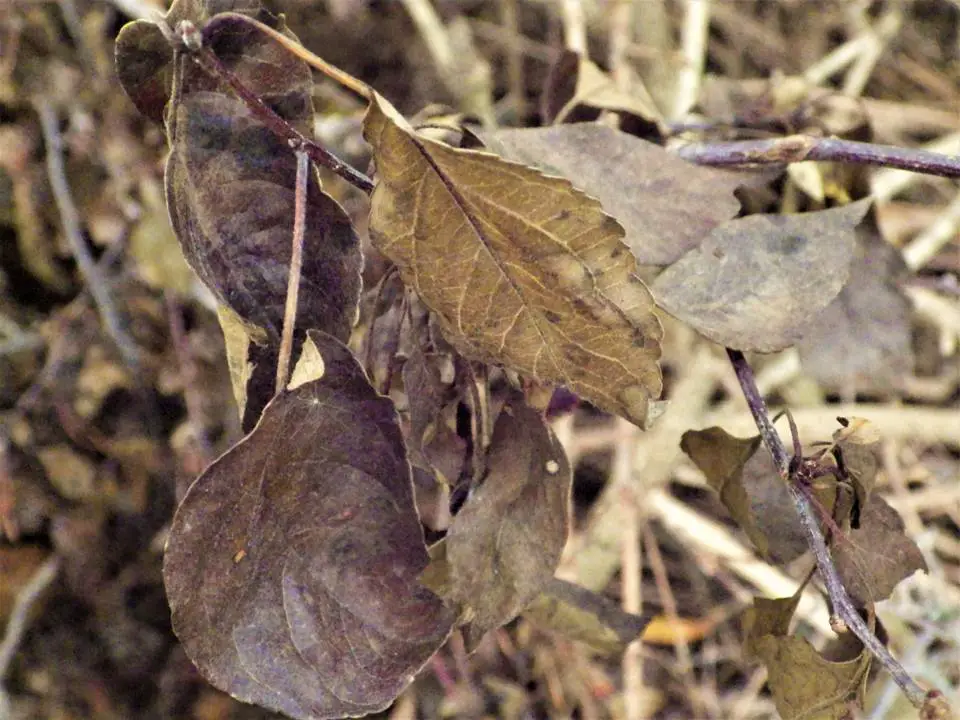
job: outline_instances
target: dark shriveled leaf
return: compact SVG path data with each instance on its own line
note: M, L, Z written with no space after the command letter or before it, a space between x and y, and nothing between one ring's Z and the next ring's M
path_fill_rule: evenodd
M714 228L736 215L740 205L733 192L741 182L732 174L693 165L660 147L613 128L595 123L578 123L545 128L509 129L477 133L489 149L510 160L530 164L545 172L566 177L578 188L600 201L605 211L614 216L626 230L626 241L640 265L669 265L705 238Z
M266 330L271 338L279 338L286 294L293 224L296 159L289 147L258 121L241 101L217 87L215 80L184 60L180 101L167 113L171 147L166 174L167 200L172 222L188 262L218 298L243 319ZM349 336L359 298L361 257L358 240L343 209L321 189L317 173L309 174L303 270L300 283L297 329L321 329L343 340ZM313 114L310 96L312 80L309 68L239 14L214 17L204 28L204 39L228 68L284 118L309 135Z
M410 471L393 404L375 393L350 351L329 335L310 333L326 369L322 377L279 395L268 405L255 429L208 468L191 487L174 517L165 558L164 575L174 627L190 658L213 684L236 697L300 718L358 716L381 709L391 702L446 639L454 617L417 579L429 560L413 499Z
M702 243L664 271L653 284L652 289L658 305L708 338L722 345L745 351L775 352L795 344L816 324L818 315L838 294L846 281L855 246L855 229L869 208L869 201L860 201L841 208L797 215L756 215L731 221L714 230Z
M486 632L512 620L543 591L555 573L568 532L568 503L572 475L563 449L538 412L526 406L520 397L514 397L499 415L495 425L487 461L487 474L479 486L473 489L449 528L445 543L449 585L445 596L463 608L467 624L465 632L468 647L474 647Z
M208 18L220 12L234 12L248 14L276 27L275 19L261 9L260 0L175 0L161 21L138 20L128 23L122 27L115 41L115 60L118 77L124 90L142 114L156 122L162 122L165 108L170 96L173 79L174 52L158 26L161 22L173 29L184 19L201 28Z
M438 317L447 339L468 358L504 366L544 382L562 384L600 408L644 426L650 401L661 394L661 378L658 363L662 331L648 291L635 273L636 262L623 242L623 229L592 200L566 182L482 152L455 149L417 135L379 95L373 99L365 119L364 136L373 147L378 179L371 200L370 233L377 247L396 264L405 282Z
M859 528L848 532L844 536L833 540L831 550L837 569L852 599L860 607L887 599L897 584L918 570L928 570L925 561L918 547L904 532L904 524L897 511L878 495L871 495L862 509Z

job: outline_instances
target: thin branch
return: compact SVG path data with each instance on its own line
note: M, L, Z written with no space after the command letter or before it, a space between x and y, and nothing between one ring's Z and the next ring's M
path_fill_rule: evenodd
M914 148L907 148L859 142L835 138L822 138L800 135L794 135L786 137L766 140L709 143L692 143L679 147L675 152L681 157L696 164L714 166L738 166L758 164L780 164L807 161L828 161L881 166L931 175L955 178L960 177L960 157L952 157Z
M35 107L40 119L46 150L46 162L49 179L66 238L86 286L92 296L105 328L120 352L128 368L136 372L140 365L139 353L134 342L127 332L125 325L115 305L109 289L109 283L94 260L82 235L80 215L73 201L66 175L63 156L63 144L59 129L59 120L56 112L47 100L39 98L35 100Z
M696 102L699 93L705 65L710 16L710 0L687 0L685 16L681 38L682 64L677 75L676 86L670 115L672 119L678 119L684 116Z
M0 685L5 676L30 621L31 609L46 589L55 579L59 571L60 561L58 556L53 555L42 564L18 593L8 620L4 636L0 646Z
M921 709L928 700L928 694L909 675L868 626L852 602L836 569L817 521L814 509L808 499L792 481L790 475L788 454L768 415L766 405L756 385L752 370L742 353L728 348L727 353L732 364L739 383L764 443L771 455L793 501L809 546L814 554L819 572L828 592L834 612L888 671L914 706Z
M341 160L324 148L305 136L292 125L266 105L257 95L247 88L233 72L226 67L209 47L205 45L191 55L196 63L206 71L226 83L247 106L254 115L275 134L283 138L293 147L298 147L315 163L329 169L357 188L368 194L372 192L374 186L370 178Z
M295 208L291 255L288 277L288 282L277 368L275 393L279 394L287 384L292 352L302 266L307 204L309 188L309 171L311 167L307 153L299 149L296 151L297 169L295 193Z

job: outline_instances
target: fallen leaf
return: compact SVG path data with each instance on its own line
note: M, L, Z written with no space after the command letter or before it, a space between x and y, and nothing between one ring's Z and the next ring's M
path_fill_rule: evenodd
M598 652L611 656L622 654L628 644L640 637L648 623L648 619L622 610L613 600L582 587L553 577L538 597L524 611L523 616L534 623L558 632L566 638L584 643Z
M832 540L831 551L836 567L852 600L860 607L886 599L897 584L918 570L926 571L927 567L922 554L914 541L904 533L904 524L898 513L881 497L872 494L861 511L860 527Z
M279 338L283 321L293 229L296 157L289 147L254 116L243 102L217 86L217 82L183 59L180 101L170 110L168 124L171 148L166 175L167 202L172 222L188 262L219 300L247 321L265 329L273 340ZM355 319L360 289L361 256L358 240L342 207L321 189L317 172L309 173L304 250L296 328L323 330L346 342ZM204 41L237 77L282 117L309 136L313 119L311 69L241 15L230 14L213 17L203 29Z
M190 657L208 680L233 696L299 718L356 716L386 708L445 640L454 617L416 578L429 561L414 502L410 472L393 404L376 393L348 349L327 334L309 334L325 365L324 377L280 394L268 405L255 429L207 469L191 487L175 514L165 555L164 576L175 630Z
M373 149L378 174L371 201L370 231L376 247L396 264L404 281L437 316L448 340L467 358L504 366L545 382L562 384L604 410L626 417L641 426L646 422L649 402L662 391L658 361L662 331L648 291L635 274L636 264L622 240L624 230L593 201L562 180L481 152L455 149L416 135L382 97L374 96L364 122L364 134Z
M478 487L473 487L465 503L451 523L445 542L450 586L444 596L464 608L467 647L474 647L486 632L504 624L518 615L541 593L554 576L568 532L568 504L572 474L563 449L540 415L515 396L500 414L495 424L486 466L488 471Z
M657 278L652 287L658 306L694 328L704 336L724 346L745 351L776 352L797 343L817 324L819 315L838 294L846 282L855 247L855 230L870 206L868 200L833 209L796 215L755 215L728 222L714 230L702 243L668 268Z
M568 179L578 188L599 200L605 211L613 215L626 231L626 241L640 265L668 265L701 242L715 227L735 216L740 206L733 192L741 182L735 175L693 165L656 145L599 123L578 123L544 128L510 129L476 133L490 150L510 160L532 165L546 173L559 175Z
M570 118L573 111L580 106L630 114L655 125L661 123L663 119L656 105L643 86L637 80L632 92L621 90L609 75L600 69L595 63L573 51L564 50L552 67L545 83L541 101L542 120L545 125L559 124Z

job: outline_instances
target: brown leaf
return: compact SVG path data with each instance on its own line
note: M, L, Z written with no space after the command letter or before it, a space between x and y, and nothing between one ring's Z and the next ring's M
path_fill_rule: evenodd
M758 526L753 513L750 500L742 481L744 467L760 446L761 440L760 435L745 439L735 438L717 426L698 431L686 431L681 438L681 448L705 474L708 483L717 493L732 517L764 556L769 555L769 543L766 535Z
M905 534L903 522L896 510L880 497L871 494L861 512L860 527L833 540L831 552L838 571L852 599L860 607L886 599L897 584L918 570L928 570L925 561L917 545Z
M297 718L355 716L381 709L390 703L445 640L453 621L450 611L416 579L429 561L414 503L409 468L393 405L374 391L350 351L329 335L310 333L326 368L322 378L279 395L268 405L254 430L206 470L191 487L173 519L163 571L176 632L193 661L213 684L244 701L253 702Z
M579 106L630 114L654 124L662 123L662 117L654 102L641 84L636 83L633 92L627 92L620 89L609 75L588 59L575 52L567 50L562 52L552 67L544 87L541 104L544 125L558 124L570 119L572 112Z
M605 211L614 216L626 229L626 241L640 265L668 265L700 243L715 227L735 216L740 206L733 192L741 182L734 175L692 165L656 145L604 125L593 123L578 123L545 128L509 129L477 133L489 149L510 160L532 165L547 173L566 177L577 187L600 201Z
M487 462L487 474L480 485L472 489L467 500L451 524L445 541L450 585L445 596L465 608L467 646L473 647L487 631L498 627L515 617L541 593L555 573L568 532L568 503L572 475L566 457L559 443L538 413L525 405L515 396L500 414L495 425Z
M900 252L883 238L871 223L857 232L857 247L851 266L850 280L843 290L820 315L798 346L803 369L828 389L848 393L884 391L897 387L899 380L913 370L914 360L911 304L897 284L907 273Z
M570 639L585 643L598 652L611 656L622 654L628 644L638 638L649 622L648 618L625 612L612 600L587 589L553 577L538 597L523 613L527 619L560 633Z
M288 146L250 113L247 107L185 59L180 100L168 117L171 150L166 171L167 201L171 219L188 262L217 297L245 320L265 329L272 338L279 338L285 303L293 224L296 159ZM321 329L345 341L351 330L359 297L361 257L358 240L343 209L321 189L317 173L309 173L303 267L300 282L297 329ZM312 78L309 67L240 15L218 15L204 27L204 41L249 89L307 136L314 116L311 101Z
M658 363L662 331L646 288L634 273L637 264L622 241L623 229L594 202L566 182L482 152L458 150L416 135L379 95L371 103L364 125L365 138L373 147L378 176L371 202L370 233L378 248L396 264L404 280L436 314L449 341L468 358L502 365L545 382L560 383L606 411L619 414L642 426L646 421L649 402L662 391Z
M142 114L158 123L163 121L165 107L169 99L173 80L173 66L174 54L170 44L158 27L160 21L174 29L182 20L190 21L199 28L214 14L228 11L242 13L268 20L262 12L259 0L175 0L162 21L136 20L123 26L117 36L115 43L115 60L118 77L124 90Z
M794 636L778 637L767 635L755 640L755 654L767 667L768 677L767 681L775 704L782 720L841 720L850 717L849 703L855 702L862 707L862 698L872 656L864 650L856 659L842 662L834 662L824 659L806 639Z
M818 718L837 720L847 717L849 702L855 702L862 706L864 688L872 656L862 650L849 661L837 662L826 659L806 639L788 635L789 626L802 592L802 586L793 597L770 599L758 597L754 599L754 605L745 612L743 622L745 638L744 643L745 655L765 663L768 673L768 683L779 714L785 720L796 720Z
M840 208L797 215L756 215L731 221L719 227L696 248L665 270L654 283L653 290L658 305L708 338L722 345L743 351L776 352L796 343L816 324L819 313L837 296L847 279L849 266L854 252L854 231L868 209L869 201L862 201Z

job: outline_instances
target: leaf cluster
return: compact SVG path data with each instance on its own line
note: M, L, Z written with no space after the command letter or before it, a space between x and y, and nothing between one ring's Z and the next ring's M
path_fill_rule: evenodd
M771 353L805 338L847 282L866 202L798 215L756 215L737 219L739 177L690 165L651 143L601 124L581 123L529 129L460 130L461 143L443 142L411 123L369 87L363 130L376 171L367 220L372 245L395 267L373 289L361 287L362 252L354 225L311 167L304 186L297 187L297 154L276 127L310 138L312 73L291 31L252 0L178 0L162 21L129 23L117 37L117 66L122 85L143 114L164 124L169 147L165 201L186 260L218 301L236 399L247 435L197 477L177 509L166 551L164 575L175 631L203 675L231 695L298 718L359 716L389 706L455 628L461 628L468 647L523 612L608 652L620 650L644 628L643 619L620 612L596 595L553 579L567 537L571 468L544 415L544 394L562 385L583 401L646 428L660 411L662 315L671 314L722 346ZM832 482L811 487L838 530L857 512L857 527L831 537L845 578L864 607L881 598L919 564L884 502L871 494L872 469L856 438L844 434L815 459L833 458ZM741 441L715 429L685 435L684 446L761 553L785 562L803 550L781 482L752 439ZM783 656L817 665L807 649L784 649L789 612L767 621L758 604L748 637L753 654L767 662L775 689ZM623 105L596 67L578 64L576 85L554 114L562 119L578 104L643 115L647 106ZM277 391L273 369L282 360L290 273L299 291L292 334L297 366ZM303 266L294 269L292 237L297 216L304 217ZM860 659L835 693L845 701L867 670Z

